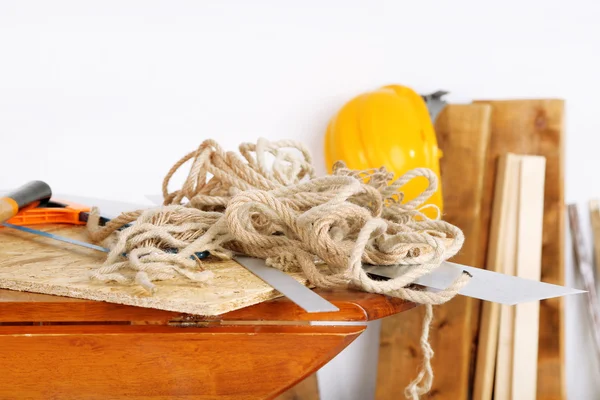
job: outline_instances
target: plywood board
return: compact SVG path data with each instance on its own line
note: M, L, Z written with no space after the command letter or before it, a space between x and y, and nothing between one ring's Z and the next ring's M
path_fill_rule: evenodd
M504 273L506 264L514 264L514 255L516 248L517 198L518 158L512 154L507 154L499 158L498 172L495 186L487 262L487 270ZM481 315L473 394L473 399L484 400L491 400L494 388L495 369L497 356L501 305L496 303L483 302L481 311Z
M452 261L480 267L484 265L485 249L478 239L487 228L482 217L482 198L487 149L490 131L490 106L470 104L466 105L448 105L437 119L435 126L439 145L444 154L440 161L444 202L444 219L462 229L465 233L466 241L460 253ZM477 328L479 300L458 296L449 303L436 307L430 338L435 355L432 361L435 377L431 392L432 398L467 399L470 385L469 379L473 350L473 327ZM420 307L408 313L383 320L380 347L376 398L380 400L397 399L402 388L414 378L422 360L419 343L424 309Z
M215 275L210 284L196 283L181 279L157 282L157 290L154 295L150 295L138 286L125 286L117 284L91 282L88 278L89 272L103 262L105 253L6 228L0 228L0 288L72 297L181 312L200 315L216 315L262 302L280 296L278 292L234 261L209 261L204 263L206 269L213 271ZM83 227L63 226L40 226L39 229L81 240L87 240ZM305 283L305 279L298 274L291 274L298 280Z
M541 277L541 263L544 193L545 158L538 156L521 156L520 161L519 184L519 203L517 233L516 275L521 278L539 281ZM539 328L539 301L517 304L514 308L515 317L514 324L512 379L512 392L511 399L528 400L536 400L538 342Z
M541 155L546 158L546 164L542 264L542 282L564 285L564 125L564 101L556 99L538 99L534 100L478 101L477 104L488 104L492 106L492 127L485 184L493 186L496 170L494 163L499 155L508 152L524 154ZM555 298L542 301L540 305L540 319L537 396L538 400L566 399L565 384L564 353L565 347L564 324L564 298ZM484 190L484 196L492 191Z

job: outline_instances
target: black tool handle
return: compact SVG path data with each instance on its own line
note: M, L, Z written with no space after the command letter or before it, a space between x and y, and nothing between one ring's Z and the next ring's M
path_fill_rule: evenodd
M0 198L0 222L3 222L13 217L23 208L33 203L43 204L51 198L52 194L50 186L46 183L42 181L32 181L28 183Z

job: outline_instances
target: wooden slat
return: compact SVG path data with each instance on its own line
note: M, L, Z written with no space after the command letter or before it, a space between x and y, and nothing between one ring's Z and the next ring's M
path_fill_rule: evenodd
M514 306L500 305L498 341L496 360L494 392L494 400L511 400L513 356L514 322ZM511 182L509 190L507 219L506 224L507 228L503 251L506 253L503 259L502 272L509 275L515 275L516 269L516 264L518 225L518 214L520 161L518 156L513 154L506 154L506 161L508 178Z
M521 278L539 281L541 277L541 264L544 194L545 158L538 156L521 156L520 161L517 242L516 275ZM512 392L511 399L530 400L536 400L537 370L537 363L539 332L539 302L535 301L516 305L514 309L515 316L514 325L514 334L512 376Z
M494 162L498 155L508 152L524 154L543 155L546 159L546 164L542 266L542 281L560 285L564 284L564 130L563 122L564 114L564 101L556 99L542 99L538 100L477 101L478 104L488 104L492 106L492 131L488 157L489 167L486 173L485 184L493 185L496 172ZM542 301L540 305L540 322L537 395L539 400L566 399L565 386L564 352L565 348L564 325L564 298L555 298ZM484 195L489 192L484 189Z
M450 105L443 110L436 123L438 143L444 154L440 161L444 199L444 219L460 227L465 233L466 241L463 249L452 261L482 267L485 255L478 239L487 228L482 217L482 188L484 184L484 170L490 130L490 107L485 105ZM432 361L435 375L430 397L436 399L466 399L469 391L469 374L473 349L473 332L477 325L479 301L466 297L458 296L447 304L435 308L435 317L430 336L435 355ZM421 362L419 340L424 310L419 309L382 321L381 344L378 369L377 400L400 398L401 389L413 378Z
M600 199L595 199L590 201L589 205L590 215L590 219L592 227L593 233L593 238L594 258L593 263L595 264L596 276L600 277Z
M507 154L499 158L498 172L495 186L487 262L487 270L504 273L506 265L513 265L516 248L517 196L518 160L514 154ZM473 398L480 400L491 400L494 389L495 368L497 356L501 306L497 303L483 302L481 312L481 316L474 383Z
M317 370L349 344L364 330L365 326L259 326L204 328L175 328L151 326L0 326L0 347L11 350L3 353L3 368L0 377L0 399L149 399L232 400L271 399Z

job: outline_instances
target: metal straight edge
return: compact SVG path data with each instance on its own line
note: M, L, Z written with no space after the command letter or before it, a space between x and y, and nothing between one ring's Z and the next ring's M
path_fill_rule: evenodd
M309 313L324 312L336 312L340 309L284 272L267 266L265 260L242 256L237 256L235 260L261 279L287 297L296 304ZM109 252L109 249L96 245L42 231L8 223L1 223L0 225L25 232L84 247L104 252Z
M264 260L245 256L237 256L233 259L264 281L303 309L308 313L327 312L336 312L340 309L328 301L309 288L302 284L286 273L277 269L267 266Z
M109 253L109 249L104 247L81 241L73 239L34 229L23 226L16 225L4 222L0 224L1 225L9 228L18 230L32 234L41 236L49 238L67 243L85 247L99 251L105 252Z
M507 305L514 305L522 303L575 294L585 293L585 291L504 274L445 261L432 272L417 279L414 283L437 290L442 290L446 288L465 271L472 276L470 282L459 291L461 295ZM363 265L364 270L370 274L392 279L401 276L411 266L387 266Z

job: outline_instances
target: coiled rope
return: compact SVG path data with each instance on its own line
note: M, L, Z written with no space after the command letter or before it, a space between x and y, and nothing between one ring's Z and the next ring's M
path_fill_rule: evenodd
M432 292L409 287L416 279L431 272L460 249L464 240L461 230L445 221L427 218L419 207L437 190L437 178L431 170L421 168L410 171L396 180L384 168L359 171L350 170L341 162L336 163L332 175L316 177L309 152L299 143L291 141L270 142L260 138L256 144L242 143L238 153L223 150L214 140L207 140L176 163L167 174L162 185L164 206L122 214L104 227L98 226L98 210L93 210L88 227L92 240L108 242L111 250L104 264L92 272L91 279L126 284L138 284L151 292L156 289L152 282L182 276L193 281L210 283L211 274L193 255L206 250L216 257L227 259L238 253L265 259L268 265L287 271L302 271L312 285L325 288L351 288L391 296L426 305L421 341L424 359L423 367L417 377L405 390L406 398L417 399L431 388L433 376L430 362L433 352L428 342L429 328L433 315L431 306L449 301L470 279L465 273L444 291ZM363 263L382 265L410 265L406 273L388 281L373 280L362 268ZM404 203L399 188L416 177L425 177L429 183L427 189L416 198ZM171 193L168 188L173 175L190 160L191 166L183 186ZM130 226L119 232L115 231L129 222Z

